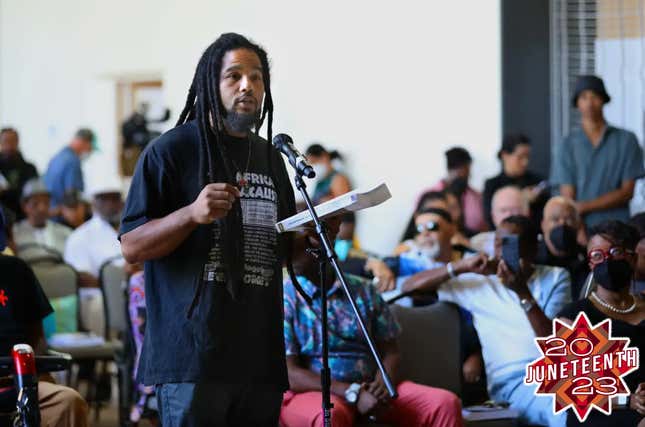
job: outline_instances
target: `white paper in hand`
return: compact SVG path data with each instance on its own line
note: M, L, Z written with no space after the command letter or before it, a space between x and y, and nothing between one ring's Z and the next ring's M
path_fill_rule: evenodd
M381 182L381 184L367 191L355 190L352 191L320 204L315 207L316 212L321 219L327 218L349 212L355 212L378 205L391 198L391 194L386 184ZM279 233L301 230L312 220L310 212L306 210L281 221L276 224L276 228Z

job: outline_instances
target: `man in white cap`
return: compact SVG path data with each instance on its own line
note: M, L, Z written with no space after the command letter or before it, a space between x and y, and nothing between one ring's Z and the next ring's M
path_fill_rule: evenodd
M21 206L26 215L25 219L14 225L13 234L19 252L18 255L22 257L43 254L53 249L62 256L66 241L72 232L70 228L49 220L50 194L42 180L35 178L26 183L23 189L21 200ZM40 250L26 247L33 245L45 246L47 249ZM22 249L25 253L20 253Z
M101 266L107 261L121 256L121 249L117 234L123 203L120 185L116 184L105 183L94 187L89 193L92 197L93 217L73 231L66 244L64 255L64 260L79 272L81 307L81 318L83 325L91 331L97 333L102 333L104 320L102 314L102 296L98 288L100 270Z

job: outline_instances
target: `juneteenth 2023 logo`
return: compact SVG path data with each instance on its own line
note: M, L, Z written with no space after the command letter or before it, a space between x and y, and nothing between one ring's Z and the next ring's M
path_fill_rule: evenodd
M548 337L535 339L536 344L543 355L526 366L525 384L539 384L535 395L552 395L554 400L554 414L571 408L580 422L584 422L593 408L607 415L611 414L612 408L611 397L622 395L629 395L630 391L622 377L638 369L639 359L639 348L629 347L629 338L611 337L611 318L592 326L586 314L581 312L570 326L557 319L553 320L553 334Z

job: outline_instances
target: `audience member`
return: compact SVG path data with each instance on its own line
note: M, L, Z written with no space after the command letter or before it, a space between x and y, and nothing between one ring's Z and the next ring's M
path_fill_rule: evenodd
M611 327L613 336L630 338L630 346L640 348L639 369L624 377L631 393L627 405L621 405L616 402L612 403L612 413L608 416L597 411L591 411L585 422L580 423L572 411L568 412L567 425L601 426L635 426L645 418L645 340L645 302L643 298L629 293L637 258L634 252L639 240L637 230L619 221L610 220L601 223L591 228L590 233L591 237L587 246L589 262L597 288L587 298L568 305L559 314L562 320L570 324L580 312L585 312L592 324L597 324L607 319L612 319Z
M578 213L583 216L586 226L590 227L607 219L626 221L629 219L629 202L632 198L636 179L645 174L642 150L635 135L631 132L609 125L603 115L603 106L610 101L602 80L595 76L586 75L578 78L572 100L573 106L579 110L581 115L581 127L573 131L555 148L551 173L551 183L558 186L562 195L577 201Z
M634 280L632 292L637 295L645 296L645 212L641 212L630 219L630 225L638 230L639 240L635 250L636 251L637 259L636 265L634 271Z
M24 187L21 202L22 209L28 217L14 225L13 233L19 256L23 256L23 251L28 251L32 255L45 254L52 249L62 257L65 249L65 244L72 230L65 226L49 220L50 194L42 180L36 178L27 182ZM40 250L26 247L34 244L45 247Z
M56 154L50 161L46 172L44 176L44 181L52 196L51 203L55 213L62 201L65 192L72 190L83 192L85 188L81 162L89 156L95 147L95 135L90 129L82 128L77 131L74 137L69 144Z
M91 209L89 205L82 197L81 193L77 190L72 190L65 192L60 207L60 215L54 219L61 224L73 229L77 228L91 218Z
M117 232L124 203L118 185L103 185L93 190L93 208L94 214L91 219L72 232L67 241L64 253L64 260L78 271L80 280L80 309L82 324L92 332L99 333L104 329L104 317L102 313L103 298L98 287L98 280L101 266L107 261L121 257L121 250Z
M543 177L528 170L531 148L529 138L522 134L509 134L504 137L498 156L502 164L502 171L496 176L485 181L483 196L483 202L484 214L491 229L495 227L491 213L493 196L501 187L514 186L521 189L531 208L532 217L539 222L544 204L548 198L548 192L543 183Z
M455 233L452 239L452 244L466 247L470 247L470 241L467 235L471 235L464 225L464 219L462 207L458 196L449 189L444 191L444 193L448 212L449 212L455 226Z
M326 200L331 199L351 191L351 185L347 176L332 167L332 160L329 152L321 144L311 144L306 151L306 156L316 173L316 184L312 196L312 201L316 204Z
M415 221L417 212L424 209L431 208L436 208L446 210L448 210L448 206L445 193L442 191L429 191L422 194L419 198L401 239L401 242L414 238L417 233L417 229ZM395 255L398 255L396 248L395 250Z
M497 262L491 262L485 254L468 257L442 267L419 273L409 278L403 286L404 291L430 292L438 290L439 299L456 303L472 313L475 327L480 339L490 395L497 402L507 402L521 413L520 420L525 423L555 426L565 426L566 414L553 415L553 400L534 396L534 387L524 385L523 381L526 365L541 356L533 338L551 335L551 320L570 300L570 279L567 271L559 267L535 265L534 261L537 251L537 230L528 218L521 216L511 216L502 221L495 232L495 254ZM514 274L501 257L502 238L509 235L517 235L519 239L520 270Z
M391 400L382 378L363 339L348 302L334 276L329 274L329 310L332 328L329 338L330 351L332 416L335 426L353 426L356 418L366 418L370 416L378 422L410 426L462 426L459 398L450 392L413 383L397 376L397 368L400 355L396 339L399 332L399 327L384 302L373 287L350 275L348 282L363 318L367 324L372 325L371 331L383 358L383 362L397 389L398 398ZM298 280L307 293L313 296L314 302L311 308L295 290L289 279L285 281L284 305L285 309L284 329L290 390L284 396L280 420L283 426L322 425L320 374L320 339L311 339L318 336L321 327L318 310L320 303L320 285L318 273L318 264L305 250L308 246L319 247L318 242L312 233L295 238L294 267L298 275Z
M417 227L417 234L414 239L405 242L407 249L399 255L394 263L394 272L397 276L397 290L384 293L383 297L387 299L397 296L401 291L401 287L409 276L424 271L441 267L464 258L467 254L463 247L456 247L451 243L456 231L456 226L451 216L445 210L436 208L428 208L417 213L415 220ZM462 366L463 377L466 383L478 383L482 376L482 368L481 347L472 323L472 316L464 310L459 310L462 322L461 340L463 357ZM415 296L414 305L425 305L436 301L436 295ZM399 299L398 303L409 305L408 301Z
M589 274L589 269L587 264L585 248L578 243L578 236L582 228L582 223L576 209L575 203L570 199L560 196L555 196L546 203L541 224L542 235L538 245L538 254L536 262L545 265L558 266L567 269L571 277L572 300L577 300Z
M18 219L23 219L24 215L20 208L20 197L22 193L23 187L27 181L38 176L36 168L33 164L25 161L19 148L19 134L14 128L4 128L0 130L0 175L5 178L4 188L0 188L0 203L15 213Z
M29 344L37 354L42 354L46 346L43 332L42 319L53 311L35 275L25 262L12 256L0 255L0 273L3 279L0 285L0 292L3 297L0 309L0 354L8 355L15 344ZM88 426L88 410L87 405L79 394L72 389L45 381L41 379L38 383L38 395L41 417L43 426L63 427ZM13 379L8 377L0 377L0 412L11 412L15 407L17 396ZM5 236L4 231L5 226L3 217L0 213L0 252L4 249Z
M453 147L445 152L447 171L448 173L447 177L441 180L431 188L423 191L422 194L432 191L443 191L447 190L456 195L459 201L463 215L463 223L465 233L469 236L487 230L484 214L482 210L482 195L469 185L470 172L472 163L472 158L467 150L461 147Z
M65 261L71 265L78 271L86 274L89 284L96 284L100 268L105 261L121 255L121 251L117 232L123 207L123 201L119 185L108 185L95 188L93 192L93 210L94 214L90 220L74 230L68 239L64 253Z
M494 228L498 227L500 223L508 217L518 215L529 216L530 212L529 204L524 194L519 187L513 186L507 186L499 189L495 192L492 199L491 216ZM494 256L494 250L495 232L489 231L477 235L472 237L470 243L470 247L475 250L486 254L491 257Z

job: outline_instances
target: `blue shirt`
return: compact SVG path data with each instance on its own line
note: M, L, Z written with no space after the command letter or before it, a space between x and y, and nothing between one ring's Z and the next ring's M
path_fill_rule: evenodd
M376 366L365 342L349 302L337 281L328 292L329 358L331 373L334 380L349 382L361 382L373 380L376 370ZM284 336L287 355L298 355L308 369L319 372L322 366L322 348L320 300L321 290L306 278L298 275L298 280L305 292L313 298L313 310L297 292L289 279L284 280ZM388 341L397 337L400 331L398 324L374 286L355 276L347 276L347 282L368 330L376 342Z
M608 125L598 145L594 147L582 129L576 129L555 149L551 177L551 183L555 185L571 185L575 187L577 201L589 201L609 192L619 189L625 181L637 179L645 174L642 150L634 133ZM615 208L592 212L586 215L584 219L587 226L592 226L608 219L615 219L625 221L629 220L629 207L627 203L625 205Z
M84 183L80 159L70 147L65 147L57 154L50 161L46 172L43 178L46 186L51 194L51 203L52 207L58 206L62 201L65 192L72 190L76 190L80 192L84 191Z

